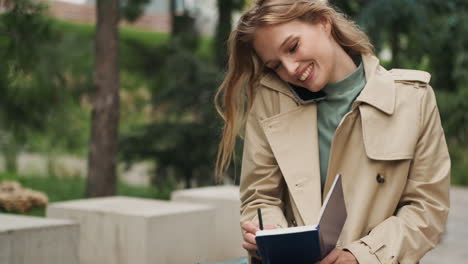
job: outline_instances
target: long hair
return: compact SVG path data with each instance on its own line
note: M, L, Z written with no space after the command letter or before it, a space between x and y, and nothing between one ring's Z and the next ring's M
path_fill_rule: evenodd
M235 29L231 32L228 42L228 53L229 57L227 74L215 95L215 105L218 112L224 120L224 126L221 140L218 149L215 174L217 179L221 180L233 157L236 139L244 127L246 116L253 103L255 91L263 74L268 71L263 65L253 49L253 39L256 29L263 26L285 23L296 19L305 23L315 24L325 20L331 25L331 33L334 39L349 55L374 54L374 49L367 36L354 22L346 18L342 13L338 12L329 5L326 0L258 0L242 15Z

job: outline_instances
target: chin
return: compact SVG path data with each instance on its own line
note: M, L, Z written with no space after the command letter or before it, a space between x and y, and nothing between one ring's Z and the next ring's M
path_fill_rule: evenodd
M320 92L318 91L322 90L323 86L306 86L305 88L312 92Z

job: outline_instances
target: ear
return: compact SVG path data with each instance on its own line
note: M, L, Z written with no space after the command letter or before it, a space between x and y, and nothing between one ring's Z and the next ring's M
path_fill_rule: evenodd
M321 24L323 29L328 36L331 36L331 27L332 29L331 21L325 18L323 20L322 18Z

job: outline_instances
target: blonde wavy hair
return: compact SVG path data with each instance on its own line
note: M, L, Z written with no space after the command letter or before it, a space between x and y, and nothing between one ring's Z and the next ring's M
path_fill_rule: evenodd
M288 22L296 19L307 23L314 24L325 21L331 24L331 33L334 39L349 55L374 54L374 49L367 36L354 22L348 19L341 13L332 8L326 0L258 0L242 15L235 29L231 32L228 42L228 53L229 57L227 75L217 91L215 98L215 107L224 120L224 126L221 140L218 149L215 173L217 180L221 180L233 157L236 139L245 124L245 118L253 103L255 90L262 76L269 71L262 63L255 53L253 46L253 40L256 29L263 26L274 25Z

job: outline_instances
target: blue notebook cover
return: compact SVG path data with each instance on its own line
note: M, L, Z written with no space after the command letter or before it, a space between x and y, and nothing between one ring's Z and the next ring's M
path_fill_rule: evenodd
M303 264L311 264L322 259L335 247L347 217L347 213L344 198L341 181L341 175L338 173L324 202L320 212L317 226L307 226L293 227L281 229L261 230L256 233L256 240L262 259L262 264L282 264L286 263Z
M294 231L295 228L288 228L289 233L267 235L257 236L256 239L262 259L262 264L283 264L287 263L302 264L312 264L321 259L320 249L319 236L318 230L309 228L309 230L298 231Z

